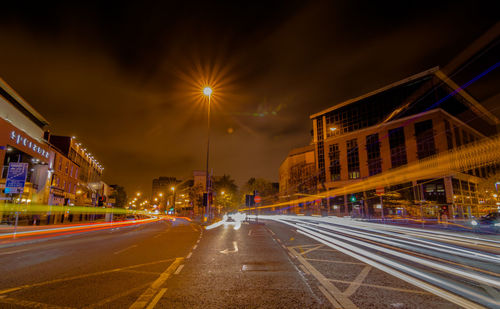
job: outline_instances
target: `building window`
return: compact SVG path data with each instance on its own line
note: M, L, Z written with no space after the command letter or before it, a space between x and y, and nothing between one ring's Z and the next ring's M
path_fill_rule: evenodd
M414 127L415 129L415 134L417 145L417 153L418 159L423 159L430 156L436 154L435 142L434 141L434 136L432 120L429 119L421 122L415 123Z
M69 164L70 163L66 162L65 167L65 173L67 176L69 169Z
M407 157L405 143L404 127L400 127L390 130L389 131L389 139L391 158L391 164L392 168L395 168L407 164Z
M368 160L367 161L369 173L369 176L372 176L381 173L382 169L381 165L380 144L379 138L378 134L374 134L366 136L366 146L367 156Z
M318 149L318 163L319 175L318 180L321 182L325 182L326 178L325 173L325 161L324 157L325 155L323 138L324 140L323 131L323 118L318 116L317 121L317 127Z
M335 181L340 180L340 172L341 168L340 163L340 154L339 145L337 144L331 144L333 145L329 145L330 173L331 181Z
M453 138L451 128L449 121L445 120L444 121L445 127L445 131L447 143L447 146L448 150L454 149L453 148Z
M348 171L348 178L351 179L355 179L360 178L359 159L359 152L357 143L357 139L351 139L353 140L348 140L346 143L347 147L347 151Z
M61 171L62 169L62 157L59 157L59 161L58 170Z

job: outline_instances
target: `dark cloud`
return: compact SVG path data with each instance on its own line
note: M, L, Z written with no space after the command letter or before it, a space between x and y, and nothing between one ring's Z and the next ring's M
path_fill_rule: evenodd
M105 166L105 181L125 184L128 190L148 190L153 177L164 175L187 177L192 170L204 168L206 140L206 103L198 96L204 78L219 86L213 102L212 135L212 164L216 174L230 174L241 183L252 176L277 180L278 166L290 149L311 142L309 115L337 103L437 65L444 65L496 22L497 18L487 2L468 1L438 2L434 1L404 2L338 1L313 2L285 1L193 3L160 1L156 2L116 2L100 1L40 3L30 7L14 1L6 5L0 25L0 75L50 121L52 131L58 134L76 135ZM491 90L498 77L492 74L484 83L475 85L478 97L486 99L495 95Z

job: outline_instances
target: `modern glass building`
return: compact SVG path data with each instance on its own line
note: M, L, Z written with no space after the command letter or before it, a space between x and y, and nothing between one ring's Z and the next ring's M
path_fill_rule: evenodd
M361 96L335 105L309 117L313 123L314 142L318 177L318 190L339 188L370 177L468 144L495 135L500 121L464 90L456 91L459 87L441 71L436 67ZM380 216L382 207L386 209L386 215L410 215L437 216L439 209L448 209L447 216L463 217L484 214L497 205L487 205L478 201L477 186L482 180L496 173L496 166L486 166L474 170L457 172L452 170L448 177L437 179L416 179L410 183L392 184L385 188L379 188L385 193L382 201L372 190L330 198L327 203L330 210L339 215L355 215Z

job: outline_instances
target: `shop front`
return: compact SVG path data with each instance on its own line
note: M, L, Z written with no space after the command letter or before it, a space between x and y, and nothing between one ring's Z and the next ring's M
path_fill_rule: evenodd
M46 143L41 138L37 139L30 136L4 119L0 118L0 162L2 162L2 166L0 182L0 198L4 203L7 202L33 204L48 204L50 179L52 171L52 161L55 154ZM18 193L14 193L6 192L5 187L8 170L10 163L26 163L28 166L26 180L24 190Z

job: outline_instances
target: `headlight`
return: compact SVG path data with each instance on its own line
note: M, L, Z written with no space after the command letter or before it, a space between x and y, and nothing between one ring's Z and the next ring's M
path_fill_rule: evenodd
M495 223L494 226L496 227L500 227L500 223Z
M476 226L478 225L478 222L476 220L472 220L471 223L471 225Z

